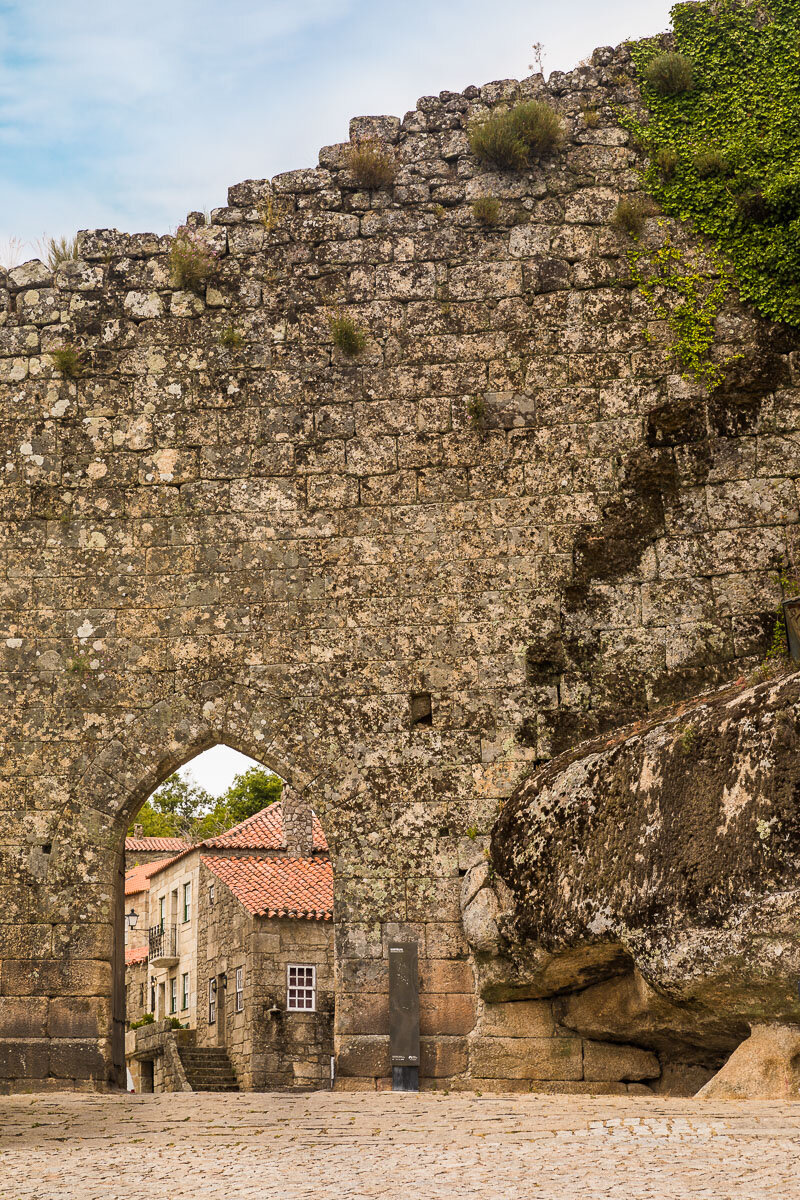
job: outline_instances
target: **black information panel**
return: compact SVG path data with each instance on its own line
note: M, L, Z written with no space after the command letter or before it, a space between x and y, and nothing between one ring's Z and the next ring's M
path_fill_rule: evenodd
M390 1050L393 1076L393 1090L418 1090L419 1052L419 993L417 944L413 942L389 942L389 967Z

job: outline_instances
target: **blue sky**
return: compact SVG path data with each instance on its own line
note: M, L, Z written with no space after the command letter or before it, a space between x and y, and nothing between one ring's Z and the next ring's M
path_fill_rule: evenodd
M319 146L347 139L349 116L371 113L405 114L420 95L529 74L532 42L544 42L546 70L569 69L596 47L667 28L670 4L655 0L560 0L398 0L390 6L375 0L93 0L0 0L0 246L12 236L27 242L88 227L167 231L180 223L188 210L223 205L228 184L316 163Z

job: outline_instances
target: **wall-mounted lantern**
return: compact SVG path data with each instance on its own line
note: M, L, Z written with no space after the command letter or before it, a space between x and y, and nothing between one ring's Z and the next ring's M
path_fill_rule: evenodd
M125 914L125 923L126 929L131 930L135 929L138 923L138 914L132 907L129 913Z
M783 601L783 609L789 654L791 659L795 662L800 662L800 596Z

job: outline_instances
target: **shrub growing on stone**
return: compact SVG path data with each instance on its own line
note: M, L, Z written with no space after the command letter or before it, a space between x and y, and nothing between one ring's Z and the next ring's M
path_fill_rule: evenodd
M737 198L737 202L739 213L745 224L755 224L765 220L770 212L763 190L755 187L746 187Z
M673 147L665 146L660 148L655 152L654 161L665 179L671 179L674 175L677 169L679 162L679 156L677 152Z
M74 347L67 345L57 348L50 353L50 357L56 369L64 378L76 379L81 375L83 368L81 356Z
M504 169L522 170L530 166L535 159L553 153L561 142L562 128L558 114L546 102L526 101L504 112L494 114L472 125L469 132L470 147L473 153L481 162Z
M221 330L219 337L219 341L222 346L228 349L239 349L244 343L244 335L232 325L228 325Z
M618 230L633 238L638 238L641 234L644 226L645 212L642 203L638 200L624 198L618 203L612 217L612 225Z
M177 287L200 293L207 282L216 274L218 267L218 256L208 243L201 230L185 225L178 228L170 250L169 260L173 283Z
M488 414L486 402L483 396L476 395L469 398L467 402L466 409L467 417L471 428L480 433L484 433L486 429Z
M487 196L483 196L474 200L472 204L472 212L476 221L486 226L494 226L500 221L500 204L495 198Z
M693 159L694 166L701 178L708 178L726 174L728 167L727 159L720 151L712 149L699 152Z
M67 261L78 259L77 242L77 236L70 238L63 236L59 237L45 236L39 244L40 250L45 255L45 260L52 271L56 270L58 266Z
M693 64L687 56L675 51L668 51L655 57L644 70L644 78L648 85L662 96L678 96L693 89Z
M339 314L330 318L330 327L334 345L348 357L356 357L363 351L366 345L366 335L349 316Z
M350 145L345 153L346 164L361 187L370 190L374 190L389 187L394 180L396 173L396 161L392 152L375 139L367 138Z

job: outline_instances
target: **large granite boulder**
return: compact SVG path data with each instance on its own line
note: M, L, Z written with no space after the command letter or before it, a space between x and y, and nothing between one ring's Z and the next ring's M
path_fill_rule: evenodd
M800 1100L800 1026L756 1025L747 1039L739 1045L722 1069L697 1093L700 1098L711 1100L750 1099Z
M752 686L738 685L686 705L664 717L567 753L532 775L507 802L492 833L491 866L504 885L502 911L492 912L498 936L494 950L476 947L485 995L492 998L561 996L557 1008L560 1023L589 1037L630 1042L716 1064L747 1036L750 1024L800 1022L800 675L793 674Z

